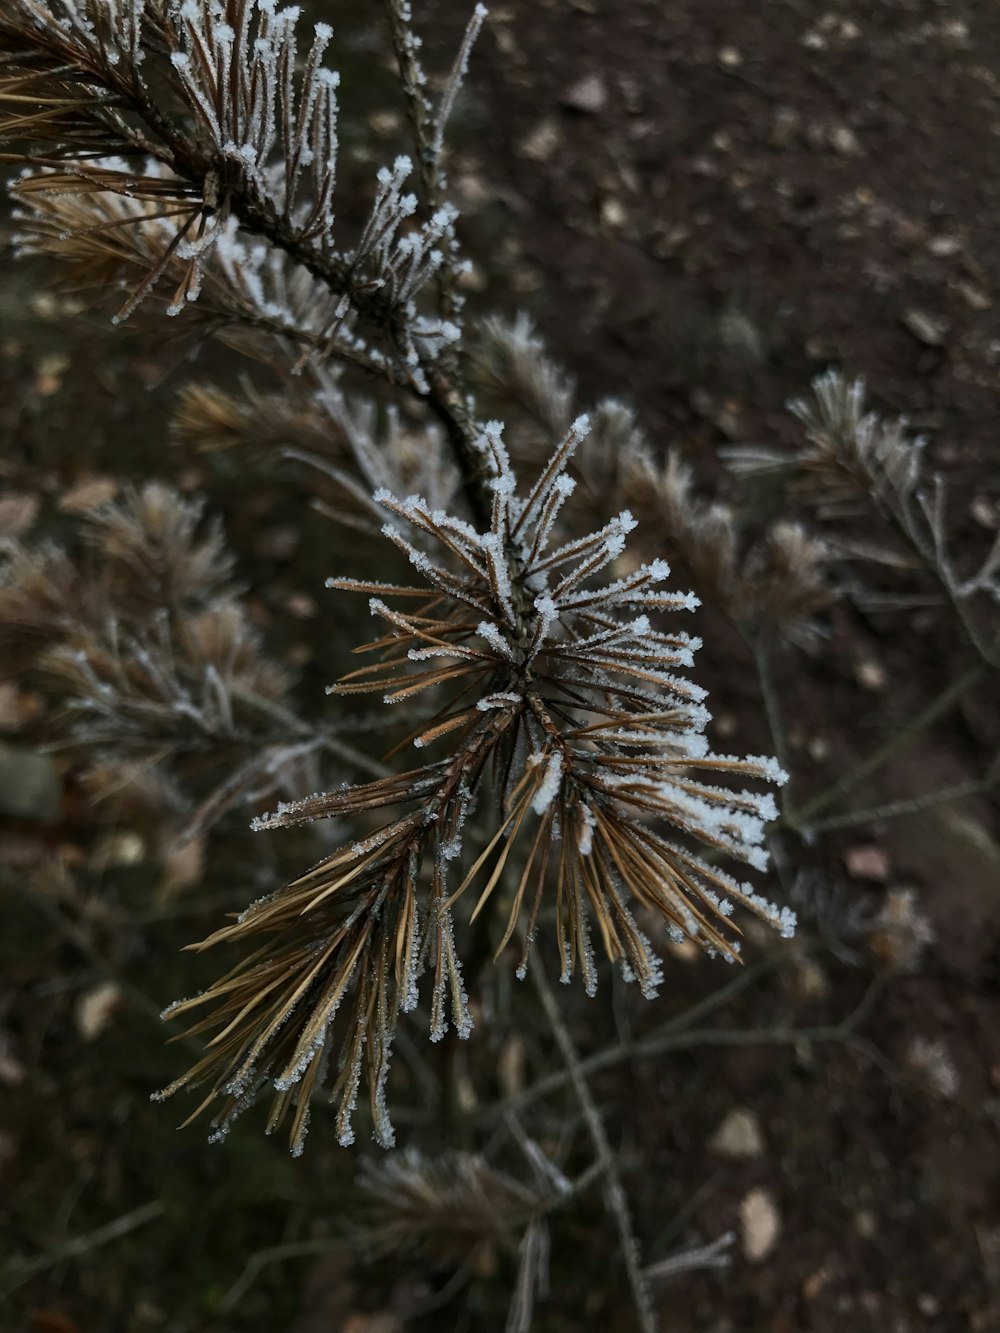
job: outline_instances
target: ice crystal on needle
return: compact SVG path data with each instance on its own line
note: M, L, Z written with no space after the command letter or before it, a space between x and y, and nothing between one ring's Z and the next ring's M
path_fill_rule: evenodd
M301 341L320 360L336 351L426 387L423 359L434 357L460 335L453 302L448 319L419 308L419 296L454 250L455 208L444 202L418 216L412 159L402 154L378 171L369 217L352 244L336 233L334 204L338 159L339 74L324 65L334 30L318 22L305 42L300 6L279 6L275 0L164 0L156 5L124 0L12 0L0 17L0 140L30 140L43 149L24 158L30 165L17 185L22 250L51 253L73 265L86 285L128 285L117 319L126 319L155 290L161 290L173 315L210 294L208 318L270 326ZM482 18L475 12L434 124L443 130ZM392 347L391 357L370 348L371 336L356 332L359 321ZM42 109L27 117L20 106L34 96ZM78 71L79 90L67 81L67 70Z

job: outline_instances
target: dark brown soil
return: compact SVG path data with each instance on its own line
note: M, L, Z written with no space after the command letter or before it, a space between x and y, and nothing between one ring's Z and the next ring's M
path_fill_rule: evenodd
M782 406L829 364L865 376L882 411L905 413L930 439L930 458L952 487L956 542L971 554L990 539L969 514L975 496L1000 497L997 434L1000 343L1000 169L1000 13L989 4L842 4L637 3L579 3L504 7L496 55L478 60L475 87L490 89L476 116L468 170L493 198L482 210L505 257L518 242L511 306L529 306L557 356L576 373L585 398L609 392L633 399L653 438L682 445L705 477L715 474L715 448L731 439L775 442L795 429ZM664 1326L674 1330L951 1330L999 1328L997 1086L1000 1069L997 1004L1000 868L995 800L876 827L894 882L916 885L938 934L919 975L892 982L862 1027L885 1060L838 1045L698 1051L642 1071L628 1088L625 1135L651 1188L641 1205L646 1236L693 1197L692 1215L705 1236L736 1225L739 1200L757 1185L771 1191L783 1221L775 1253L759 1267L740 1262L720 1280L681 1280L664 1292ZM799 744L796 778L810 785L915 711L958 670L959 653L935 618L866 618L844 610L811 660L788 658L781 671ZM995 691L940 727L881 775L872 802L913 794L979 771L998 741ZM928 1098L900 1073L916 1036L943 1038L959 1072L960 1089L952 1100ZM734 1104L756 1110L768 1143L762 1159L737 1168L714 1159L705 1142ZM717 666L716 705L741 715L740 658L722 633L706 633L705 656ZM844 852L873 833L856 829L822 839L815 862L857 898L864 886L844 877ZM834 965L820 1013L848 1011L862 981ZM884 667L886 687L874 698L858 688L857 665L867 659ZM605 98L595 111L574 110L581 79L599 79ZM807 746L819 736L832 746L833 761L812 763ZM760 739L744 722L738 738L751 746Z
M473 308L529 311L588 401L609 393L634 401L653 440L683 448L707 486L727 486L716 449L729 441L790 442L798 429L783 405L829 365L867 377L875 407L909 416L948 482L956 551L972 565L1000 523L1000 9L985 0L842 0L830 11L804 0L548 0L498 6L474 57L451 174L480 278ZM1000 811L995 791L909 817L781 843L785 859L814 873L834 896L827 912L805 900L806 933L832 944L792 958L707 1021L744 1035L620 1067L594 1080L633 1196L647 1260L741 1226L741 1207L760 1190L778 1212L778 1232L766 1259L752 1262L741 1233L727 1271L683 1276L657 1289L668 1333L904 1333L1000 1330ZM224 1304L250 1254L339 1232L345 1167L316 1127L303 1174L245 1128L221 1150L203 1150L201 1134L175 1136L145 1096L178 1068L144 1010L127 1011L101 1045L80 1049L71 1017L74 996L101 980L86 947L19 901L3 957L1 1025L9 1020L20 1074L5 1078L11 1111L0 1110L0 1184L15 1202L11 1247L34 1255L158 1197L166 1207L143 1241L52 1264L19 1291L10 1327L53 1333L375 1330L394 1292L342 1272L339 1259L268 1265L235 1315ZM11 477L41 465L54 493L88 470L77 441L87 433L99 470L133 477L157 471L164 408L186 369L160 384L167 360L84 327L57 335L24 319L28 277L6 269L2 415L14 444ZM829 618L829 635L807 651L789 650L778 663L799 800L825 787L935 697L969 662L943 610L864 614L845 600ZM200 931L200 917L135 925L148 886L133 872L57 905L158 1005L211 976L172 953ZM596 1205L557 1225L553 1298L538 1308L537 1329L628 1330L634 1326L606 1217ZM998 693L982 685L853 796L874 805L980 777L1000 744ZM751 660L735 634L706 610L702 669L733 750L768 748ZM898 888L913 888L936 936L911 974L883 974L857 921ZM718 965L675 958L657 1004L628 1012L638 1034L732 980ZM762 1152L736 1161L710 1145L733 1109L751 1110L762 1128ZM414 1328L502 1329L503 1314L446 1305ZM261 516L242 506L247 483L215 479L231 531L248 541ZM574 1027L583 1054L619 1036L604 996ZM428 51L450 51L465 15L438 3L426 31ZM9 866L38 863L38 835L17 825L3 835ZM261 616L292 645L323 634L321 619L301 624L270 606ZM326 565L303 559L282 572L281 592L316 591ZM956 1077L943 1081L915 1055L920 1043L940 1043ZM554 1101L533 1132L556 1139L570 1102ZM52 352L70 357L53 390L39 367ZM220 883L238 899L246 851ZM82 832L76 825L41 839L62 849ZM763 1029L803 1032L785 1043L755 1039ZM880 872L868 879L858 852L875 849ZM861 1004L856 1024L831 1032ZM751 963L766 944L750 937Z

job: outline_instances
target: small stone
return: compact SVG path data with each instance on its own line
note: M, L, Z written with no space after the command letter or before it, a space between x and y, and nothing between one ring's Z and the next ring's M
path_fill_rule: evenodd
M720 50L718 54L719 64L726 68L737 68L743 64L743 56L739 49L731 45L727 45Z
M864 688L872 692L879 693L884 692L888 683L886 670L881 664L873 659L864 659L857 664L856 673L859 684Z
M628 220L628 215L622 201L614 197L608 197L601 202L601 221L604 226L615 231L620 230Z
M937 257L950 257L959 253L962 248L962 243L959 237L945 234L933 237L928 243L928 251Z
M884 883L890 878L890 865L888 856L882 847L872 844L854 846L846 852L844 859L847 872L852 878Z
M980 287L966 281L959 281L956 285L957 290L970 308L980 312L992 308L993 302L991 296Z
M947 330L946 322L916 308L911 308L902 315L902 323L907 330L918 341L928 346L938 347L943 345Z
M781 1225L780 1215L771 1193L763 1188L757 1188L750 1191L740 1203L740 1223L743 1253L748 1260L755 1263L763 1261L772 1251L780 1235Z
M989 530L993 530L1000 526L1000 505L996 502L990 500L987 496L981 494L974 497L969 506L969 514L977 524Z
M83 994L77 1004L75 1014L76 1026L82 1038L88 1042L94 1041L103 1032L121 1001L121 991L116 982L110 980L98 984Z
M723 1121L710 1141L709 1146L711 1150L723 1156L739 1159L743 1158L752 1159L762 1157L764 1150L764 1142L758 1119L752 1111L744 1109L734 1109Z
M521 140L516 149L518 156L537 162L544 162L549 160L559 148L561 141L561 136L556 123L549 118L540 122Z
M829 132L829 142L834 151L843 156L858 156L863 152L862 147L853 130L845 124L839 124L832 127Z
M854 1226L858 1235L864 1239L873 1239L878 1231L876 1215L870 1209L861 1209L854 1215Z
M600 75L595 73L582 78L575 83L562 95L561 102L563 106L582 114L597 114L606 106L608 98L607 87Z

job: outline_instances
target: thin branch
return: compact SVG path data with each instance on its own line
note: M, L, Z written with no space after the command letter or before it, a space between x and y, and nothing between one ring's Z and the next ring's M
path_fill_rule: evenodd
M909 798L904 798L877 806L850 811L810 824L807 830L810 836L840 828L871 824L882 820L902 817L969 796L987 792L995 786L1000 775L1000 760L995 760L984 777L955 784Z
M239 1277L224 1295L219 1303L218 1310L220 1314L227 1314L236 1308L263 1270L270 1265L291 1259L326 1255L338 1244L336 1237L321 1237L308 1240L282 1243L259 1251L249 1257Z
M775 755L780 765L786 772L790 772L788 736L774 675L770 647L762 635L758 634L750 643L758 676L761 695L770 732ZM778 798L780 808L784 809L787 805L788 791L787 785L780 790Z
M637 1316L638 1325L642 1333L657 1333L658 1323L648 1281L641 1264L639 1244L635 1233L623 1184L600 1114L586 1081L584 1069L572 1038L564 1022L554 995L542 969L535 967L530 970L535 987L567 1068L567 1078L572 1084L598 1159L605 1173L607 1203L616 1225Z
M718 1269L728 1267L731 1261L730 1249L735 1239L735 1232L726 1232L707 1244L689 1247L674 1253L647 1268L646 1275L652 1281L671 1279L689 1271L713 1268Z
M37 1274L69 1260L81 1257L95 1249L116 1241L162 1215L167 1206L160 1200L153 1200L89 1232L70 1240L48 1252L32 1259L20 1259L16 1257L7 1265L7 1280L1 1280L3 1293L9 1296Z
M796 810L785 811L779 822L801 833L809 832L814 817L852 791L869 776L880 768L925 730L950 711L987 673L988 667L982 663L976 663L957 678L923 710L885 741L843 778Z
M840 1042L856 1049L891 1076L891 1066L873 1044L855 1035L855 1030L871 1008L879 992L879 979L875 980L858 1006L838 1023L805 1028L728 1029L724 1028L691 1029L678 1031L670 1026L630 1043L618 1043L578 1062L581 1076L586 1077L622 1063L656 1057L670 1051L692 1049L704 1046L734 1047L760 1045L795 1046L805 1043ZM556 1071L533 1084L506 1102L505 1107L516 1106L519 1110L526 1105L561 1089L572 1080L568 1072Z

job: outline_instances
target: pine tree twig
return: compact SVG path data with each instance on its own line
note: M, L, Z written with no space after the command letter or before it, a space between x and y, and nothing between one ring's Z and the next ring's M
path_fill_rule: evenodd
M223 1315L229 1314L239 1305L263 1270L273 1264L293 1259L325 1256L337 1245L336 1237L318 1237L305 1240L282 1243L256 1252L249 1257L240 1275L219 1301L218 1312Z
M777 948L755 962L737 971L731 980L657 1028L652 1036L686 1031L694 1021L700 1020L723 1007L769 972L782 965L788 958L787 951ZM516 1111L533 1101L565 1086L567 1075L561 1071L556 1071L507 1098L499 1107L489 1109L501 1112ZM584 1059L582 1063L584 1073L588 1075L618 1061L618 1052L634 1050L635 1042L623 1040ZM614 1053L609 1061L608 1053Z
M903 798L878 806L849 811L812 823L808 828L808 834L812 836L842 828L873 824L878 821L903 817L970 796L989 792L997 783L1000 772L1000 760L995 759L983 777L954 784L908 798Z
M642 1268L639 1245L634 1229L625 1190L601 1116L586 1081L583 1065L571 1036L564 1022L554 995L543 970L535 966L531 971L534 985L567 1068L567 1078L572 1085L579 1104L600 1165L604 1172L607 1204L615 1222L637 1317L638 1326L642 1333L657 1333L658 1323L647 1277Z
M790 772L788 736L778 690L775 681L770 647L761 635L757 635L750 643L757 671L761 694L772 740L775 755L783 769ZM789 789L785 786L779 794L779 804L782 809L786 807Z
M234 695L250 706L280 723L282 727L304 738L315 739L317 745L339 758L345 760L359 771L375 777L385 776L389 771L387 766L345 742L330 730L313 728L300 719L294 712L280 704L240 687L233 689Z
M929 704L840 780L799 808L785 811L778 822L804 835L809 833L814 817L852 791L868 777L882 767L923 732L948 713L964 696L988 674L988 668L982 663L977 662L960 675Z
M12 1258L8 1263L5 1276L0 1277L0 1291L9 1296L36 1275L71 1260L79 1258L96 1249L114 1242L160 1217L166 1210L166 1205L160 1200L153 1200L93 1230L59 1245L49 1252L31 1259Z
M857 1007L837 1023L803 1028L780 1027L753 1029L704 1028L679 1030L663 1029L630 1043L617 1043L580 1060L580 1072L584 1078L622 1063L654 1058L670 1051L694 1049L701 1047L735 1047L761 1045L792 1046L840 1042L857 1050L891 1077L895 1076L892 1067L874 1044L856 1035L856 1030L868 1013L880 993L880 979L876 978ZM564 1088L572 1079L568 1072L556 1071L535 1082L503 1105L518 1109Z
M707 1244L682 1249L647 1267L646 1276L652 1281L669 1280L687 1272L706 1269L718 1269L728 1267L731 1262L730 1250L736 1238L734 1232L726 1232Z
M56 904L43 894L34 892L15 875L0 870L0 880L8 890L13 890L49 920L63 938L105 979L113 982L136 1009L159 1024L162 1006L158 1006L149 996L122 977L121 973L96 950L84 931L64 914ZM195 1043L191 1043L191 1048L196 1049Z

